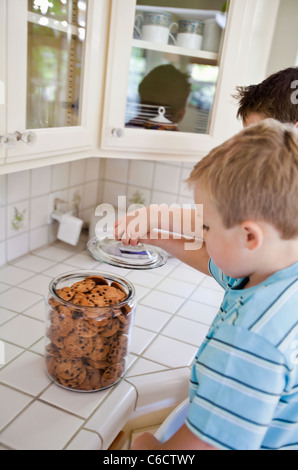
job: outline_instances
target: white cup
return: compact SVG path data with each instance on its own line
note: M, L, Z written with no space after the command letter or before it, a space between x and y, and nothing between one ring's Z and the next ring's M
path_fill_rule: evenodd
M201 49L203 38L203 31L204 23L200 21L194 20L180 20L178 23L178 32L177 36L176 45L184 48L193 49Z
M177 46L179 46L183 48L193 49L197 49L197 50L201 49L202 42L203 38L201 35L198 35L186 33L178 33L177 38L177 43L176 41Z
M164 44L168 44L169 38L170 36L174 43L175 40L171 33L173 26L178 27L178 23L171 23L172 15L168 13L162 12L145 12L141 15L136 15L135 30L138 35L142 40L154 43Z

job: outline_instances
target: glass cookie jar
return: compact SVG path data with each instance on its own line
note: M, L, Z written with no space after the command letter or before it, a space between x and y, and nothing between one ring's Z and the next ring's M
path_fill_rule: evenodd
M46 308L47 312L46 327L45 361L47 373L56 384L71 390L86 392L101 390L111 386L118 382L125 372L136 305L135 294L135 289L129 281L113 274L91 271L68 272L52 280L46 299Z

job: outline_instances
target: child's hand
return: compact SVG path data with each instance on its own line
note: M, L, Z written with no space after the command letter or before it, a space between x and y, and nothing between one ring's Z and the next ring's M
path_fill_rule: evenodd
M137 246L141 242L148 237L148 232L150 232L150 227L148 217L148 212L146 207L145 207L130 213L129 213L116 221L115 226L115 239L121 241L124 245L129 246L127 245Z
M151 433L147 432L136 438L131 448L131 450L155 450L159 448L160 444L160 443Z

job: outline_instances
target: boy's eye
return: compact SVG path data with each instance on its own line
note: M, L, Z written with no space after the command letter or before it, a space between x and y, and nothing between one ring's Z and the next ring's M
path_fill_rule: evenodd
M204 230L208 231L209 229L209 227L205 225L203 225L203 230Z

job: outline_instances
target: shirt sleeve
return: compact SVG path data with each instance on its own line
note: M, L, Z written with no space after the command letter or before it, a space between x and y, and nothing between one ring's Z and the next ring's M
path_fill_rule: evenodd
M215 332L204 349L196 358L193 368L191 383L191 402L186 422L189 429L199 438L220 449L233 450L259 450L274 416L275 411L286 385L288 372L283 355L269 342L264 338L241 327L230 325L224 325Z

